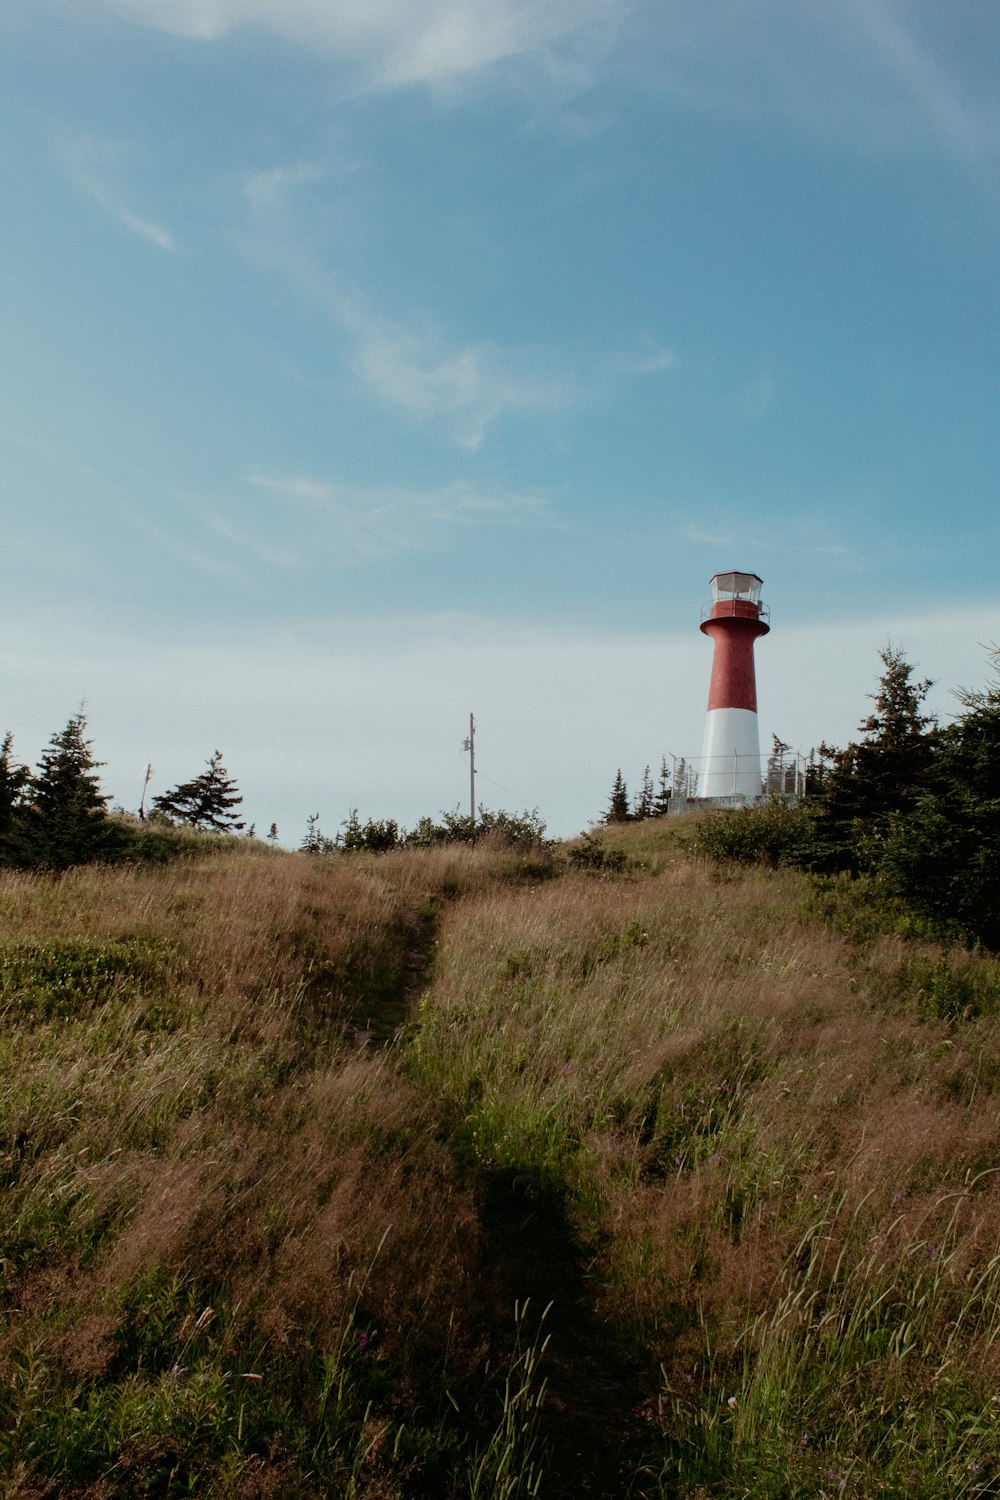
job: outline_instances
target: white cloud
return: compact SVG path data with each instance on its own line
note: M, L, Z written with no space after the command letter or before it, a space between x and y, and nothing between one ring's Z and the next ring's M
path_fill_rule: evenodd
M864 154L924 152L929 140L968 161L1000 146L1000 118L988 38L994 23L978 0L831 0L672 0L668 9L658 0L636 0L633 23L623 33L624 67L647 87L667 91L688 108L737 120L764 121L787 129L790 123Z
M252 212L258 215L268 215L284 208L289 198L296 188L320 180L324 174L319 168L304 162L292 165L260 170L249 173L244 177L242 185L244 196Z
M132 234L164 251L175 252L177 247L173 234L160 223L137 212L130 202L131 192L123 180L130 161L130 151L119 143L78 135L62 137L57 144L63 167L74 188L84 197L95 203Z
M680 358L676 350L661 343L651 337L645 336L639 342L636 349L621 356L617 362L617 369L624 375L649 375L671 372L677 369L680 363Z
M801 506L801 514L783 517L774 516L769 526L761 529L756 520L748 524L744 521L732 520L721 514L719 523L713 528L692 524L683 527L682 534L688 541L723 552L751 555L765 565L771 560L779 560L784 571L793 566L796 558L825 558L850 567L860 567L861 559L855 546L842 543L832 536L826 523L809 515L807 507Z
M240 28L264 30L339 59L376 87L415 84L450 87L514 60L538 65L548 93L560 95L560 106L592 85L599 71L668 90L691 107L734 116L761 115L829 130L862 151L882 146L905 150L915 135L933 134L948 148L969 159L1000 146L1000 122L987 45L972 55L978 31L989 37L992 5L977 0L826 0L820 5L797 0L571 0L259 0L102 0L105 6L127 19L195 40L215 41Z
M441 539L442 530L489 520L517 523L537 515L546 502L541 492L492 492L457 480L427 491L400 486L377 487L329 482L302 476L281 476L253 473L246 478L255 489L283 506L287 516L308 507L310 513L304 532L315 541L317 525L327 527L329 556L342 563L400 552L426 550Z
M360 296L338 296L333 302L338 320L355 338L355 368L367 386L382 399L420 422L442 422L459 445L475 451L494 422L514 414L564 409L578 397L574 381L539 375L527 353L510 353L487 341L454 345L430 323L398 323L371 311Z
M568 375L543 373L541 355L529 350L504 350L491 341L457 341L426 317L392 318L374 309L366 296L316 260L301 246L308 236L296 223L291 201L294 189L319 175L311 168L300 165L252 174L244 181L244 194L251 209L251 226L241 245L248 258L262 269L284 276L308 299L323 309L350 341L347 360L356 377L385 404L396 408L416 422L440 427L456 444L469 450L478 449L492 425L512 415L563 410L574 404L581 396L575 380Z
M214 40L241 26L255 27L310 45L362 67L373 82L390 85L447 82L510 59L528 56L545 58L552 50L570 44L577 46L594 27L601 31L618 10L614 0L423 0L418 4L411 0L104 0L119 15L190 39Z
M963 87L934 56L929 44L922 42L903 8L889 0L840 0L848 15L862 34L875 45L885 66L902 84L946 144L962 156L973 158L999 144L995 111L986 112L975 108Z

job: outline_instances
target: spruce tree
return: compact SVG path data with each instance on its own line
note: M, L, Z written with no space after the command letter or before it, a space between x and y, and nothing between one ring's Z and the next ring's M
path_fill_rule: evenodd
M968 937L1000 950L1000 909L996 900L1000 882L1000 677L996 677L983 692L960 689L956 694L965 711L957 721L941 731L931 768L913 808L892 815L880 867L896 890L918 910L939 921L958 923ZM989 653L994 668L1000 669L1000 652Z
M635 820L645 820L653 815L653 804L654 800L653 785L650 766L647 765L644 770L640 791L637 795L634 803L633 816Z
M675 762L673 778L673 795L679 798L687 798L694 795L694 788L693 784L696 780L694 773L690 771L685 758L682 757Z
M200 775L153 799L154 808L177 821L205 831L241 831L245 825L239 818L235 810L243 801L235 781L222 764L222 752L216 750L207 763L208 769Z
M667 764L666 756L662 756L656 793L653 803L652 816L657 817L664 816L669 812L672 793L670 775Z
M780 739L776 734L772 734L772 750L767 762L765 791L770 795L781 794L794 790L795 761L789 762L787 758L792 747ZM793 784L789 785L790 780Z
M609 801L609 806L604 818L606 824L628 821L630 817L629 801L627 789L620 767L616 773Z
M859 819L868 822L911 807L925 785L939 738L936 720L921 707L932 684L930 680L914 681L914 669L900 650L890 644L879 653L884 669L877 691L870 695L876 708L859 726L863 737L836 754L824 792L829 817L842 826Z
M32 797L26 827L31 861L58 869L108 856L113 852L114 835L107 813L107 800L100 787L97 762L85 734L86 720L82 708L51 741L42 755L32 783Z
M22 826L31 779L31 774L28 768L15 762L13 755L13 735L8 731L0 744L0 864L17 864L22 862L24 830Z

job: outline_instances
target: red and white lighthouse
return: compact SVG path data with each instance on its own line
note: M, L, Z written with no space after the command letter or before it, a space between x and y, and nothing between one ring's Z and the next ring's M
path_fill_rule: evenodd
M700 629L713 640L714 651L698 790L699 797L739 797L749 801L761 794L761 777L754 658L754 641L769 632L766 607L760 604L761 579L755 574L735 571L715 574L710 581L711 600L705 608Z

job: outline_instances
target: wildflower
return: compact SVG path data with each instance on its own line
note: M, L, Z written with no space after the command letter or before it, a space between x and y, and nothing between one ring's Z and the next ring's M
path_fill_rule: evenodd
M738 1404L736 1396L730 1396L727 1401L727 1406L731 1409L735 1410Z
M906 1196L905 1190L899 1189L894 1195L891 1202L895 1205L901 1202Z
M805 1448L809 1446L810 1440L810 1434L808 1432L804 1432L800 1440L800 1445Z
M932 1259L936 1257L938 1253L937 1245L930 1244L925 1247L924 1256L928 1259Z

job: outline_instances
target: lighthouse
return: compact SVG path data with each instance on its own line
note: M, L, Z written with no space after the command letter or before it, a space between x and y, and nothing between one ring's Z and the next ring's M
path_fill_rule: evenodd
M734 571L715 574L710 581L711 599L704 609L700 629L713 640L714 651L698 790L699 797L753 799L761 793L761 778L754 659L754 641L769 632L767 608L760 603L761 580L756 574Z

